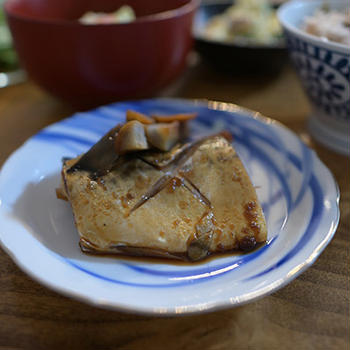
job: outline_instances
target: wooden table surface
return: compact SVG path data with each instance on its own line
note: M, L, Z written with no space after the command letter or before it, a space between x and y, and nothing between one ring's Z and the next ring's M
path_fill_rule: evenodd
M322 161L331 169L341 189L341 221L334 238L313 266L285 287L271 295L244 306L206 314L173 318L146 317L99 309L60 295L42 286L25 275L4 252L0 250L0 349L130 349L134 350L157 349L211 350L232 349L248 350L263 349L349 349L349 285L350 275L349 252L350 231L349 198L349 159L315 144L310 138L305 127L305 121L309 112L308 102L292 69L287 65L280 75L273 77L243 79L224 76L214 72L201 62L190 68L178 82L164 91L161 95L191 98L206 98L236 103L255 110L280 121L298 133L310 146L315 148ZM49 96L31 82L0 90L0 164L29 137L43 127L71 114L75 111L69 106Z

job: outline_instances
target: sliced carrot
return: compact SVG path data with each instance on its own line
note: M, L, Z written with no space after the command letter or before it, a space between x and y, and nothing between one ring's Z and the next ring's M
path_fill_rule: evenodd
M182 113L184 114L165 115L154 115L150 116L157 122L162 123L168 123L176 121L182 122L184 121L191 120L197 117L197 113Z
M56 188L56 196L58 199L62 199L63 200L68 201L68 199L65 192L62 188Z
M153 124L154 122L154 120L146 115L132 110L127 110L126 115L126 120L129 121L136 120L142 123L143 124Z

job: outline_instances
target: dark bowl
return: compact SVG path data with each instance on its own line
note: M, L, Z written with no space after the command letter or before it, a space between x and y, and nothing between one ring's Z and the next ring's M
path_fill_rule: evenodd
M228 7L232 5L232 1L226 1L218 3L205 3L200 5L195 17L194 26L195 48L200 53L204 60L216 69L229 73L240 75L269 74L278 73L288 59L287 49L282 39L280 44L272 46L264 45L239 45L231 43L227 43L208 39L201 35L202 30L210 18L224 12Z
M131 98L146 97L168 84L180 74L185 66L186 57L192 46L192 23L197 4L196 0L155 0L149 1L135 0L8 0L4 7L17 52L21 63L31 78L50 93L80 108L87 108L112 101ZM83 25L76 20L87 11L110 12L125 4L130 5L135 11L137 18L134 22L122 24Z

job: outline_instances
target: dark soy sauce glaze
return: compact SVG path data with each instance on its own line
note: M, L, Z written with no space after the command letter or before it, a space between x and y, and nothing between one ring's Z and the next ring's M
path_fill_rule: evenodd
M222 252L211 253L205 258L197 261L183 260L179 257L178 259L174 258L152 257L136 256L117 253L92 252L84 251L83 253L88 255L101 257L102 258L110 258L117 259L125 261L134 262L142 262L150 264L162 264L180 266L194 266L203 265L207 263L216 259L222 258L226 258L231 256L246 255L254 252L266 245L266 242L256 243L254 248L248 251L236 250L238 249Z

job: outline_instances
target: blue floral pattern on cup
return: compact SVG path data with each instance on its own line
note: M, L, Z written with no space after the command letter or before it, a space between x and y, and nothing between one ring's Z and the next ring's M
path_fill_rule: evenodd
M295 36L285 32L287 43L291 58L301 79L305 89L315 108L321 110L326 114L342 122L350 120L350 83L349 85L350 69L349 60L348 56L339 52L331 51L302 40Z

